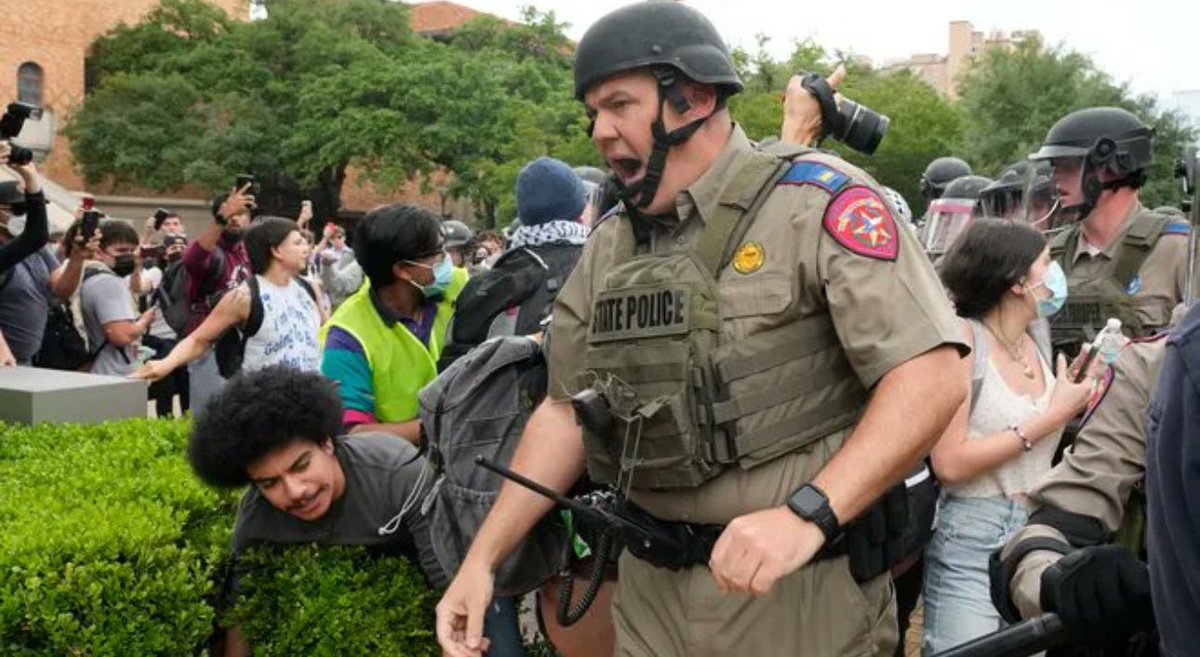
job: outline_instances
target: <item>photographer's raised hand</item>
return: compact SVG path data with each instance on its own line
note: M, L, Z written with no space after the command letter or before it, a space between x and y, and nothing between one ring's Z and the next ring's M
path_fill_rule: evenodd
M822 117L820 104L815 96L802 85L802 76L795 75L789 80L784 97L784 116L781 128L780 142L804 146L814 146L819 140L822 134ZM844 65L839 65L826 81L836 91L847 75Z

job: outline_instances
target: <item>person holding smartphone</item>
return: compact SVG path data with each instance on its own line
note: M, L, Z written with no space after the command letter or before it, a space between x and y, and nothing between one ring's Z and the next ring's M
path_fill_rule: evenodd
M36 165L30 164L11 167L22 181L0 183L0 329L15 365L29 366L42 345L47 318L52 304L69 299L80 286L84 261L98 248L99 234L96 230L85 238L78 229L72 233L73 247L71 256L61 264L53 249L46 245L47 235L46 203ZM0 162L6 161L11 147L7 142L0 141Z
M161 244L141 244L135 257L135 270L127 279L131 291L139 301L139 307L143 310L154 310L149 332L142 339L142 345L153 350L153 359L165 358L180 339L165 318L160 301L167 292L169 279L168 272L177 275L181 265L175 265L180 261L188 243L186 237L177 232L164 232ZM186 413L190 407L189 381L187 368L178 368L165 378L151 383L148 392L149 398L155 402L157 418L174 416L174 398L178 395L180 413ZM166 231L167 227L165 223L161 227Z
M220 293L238 285L249 276L249 258L242 240L245 231L249 226L256 203L252 191L255 184L252 178L239 176L235 187L227 194L216 197L212 203L213 221L184 251L182 262L189 279L187 300L193 309L185 333L189 333L201 324L211 312ZM192 404L198 408L224 384L212 351L188 365Z

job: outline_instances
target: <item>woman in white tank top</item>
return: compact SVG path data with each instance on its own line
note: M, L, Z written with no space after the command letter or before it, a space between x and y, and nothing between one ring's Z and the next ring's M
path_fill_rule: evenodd
M1054 366L1031 332L1039 320L1056 313L1066 298L1066 282L1059 264L1051 261L1045 237L1027 224L996 220L978 220L956 241L942 264L942 277L955 303L964 335L974 350L955 375L975 382L976 355L988 361L979 364L983 374L931 452L932 466L943 487L933 538L926 551L923 655L938 653L1003 627L1003 622L991 603L988 570L988 559L1027 519L1026 494L1048 470L1064 426L1085 407L1094 389L1096 372L1089 372L1083 383L1073 383L1080 360L1069 367L1061 353Z
M206 320L181 342L162 361L150 361L131 377L154 381L200 357L228 331L235 328L250 335L246 338L241 369L256 370L279 363L308 371L318 371L320 360L318 337L319 327L326 319L315 300L314 292L300 280L299 275L306 267L310 248L293 221L280 218L265 218L255 222L245 234L245 243L254 277L224 295ZM261 314L254 308L256 295L261 302Z

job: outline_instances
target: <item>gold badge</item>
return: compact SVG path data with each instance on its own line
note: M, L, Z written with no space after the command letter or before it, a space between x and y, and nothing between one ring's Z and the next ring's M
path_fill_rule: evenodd
M747 242L740 246L733 259L733 268L739 273L744 275L753 273L761 268L765 261L765 249L760 243L754 242Z

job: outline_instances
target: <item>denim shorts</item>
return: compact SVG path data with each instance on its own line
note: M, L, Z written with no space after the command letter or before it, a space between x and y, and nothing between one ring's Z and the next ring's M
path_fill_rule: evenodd
M945 495L939 502L935 533L925 553L924 610L924 630L922 654L927 656L942 652L983 635L997 631L1005 625L991 601L988 563L991 553L1002 547L1013 533L1025 525L1029 515L1022 505L1002 496L975 498Z

